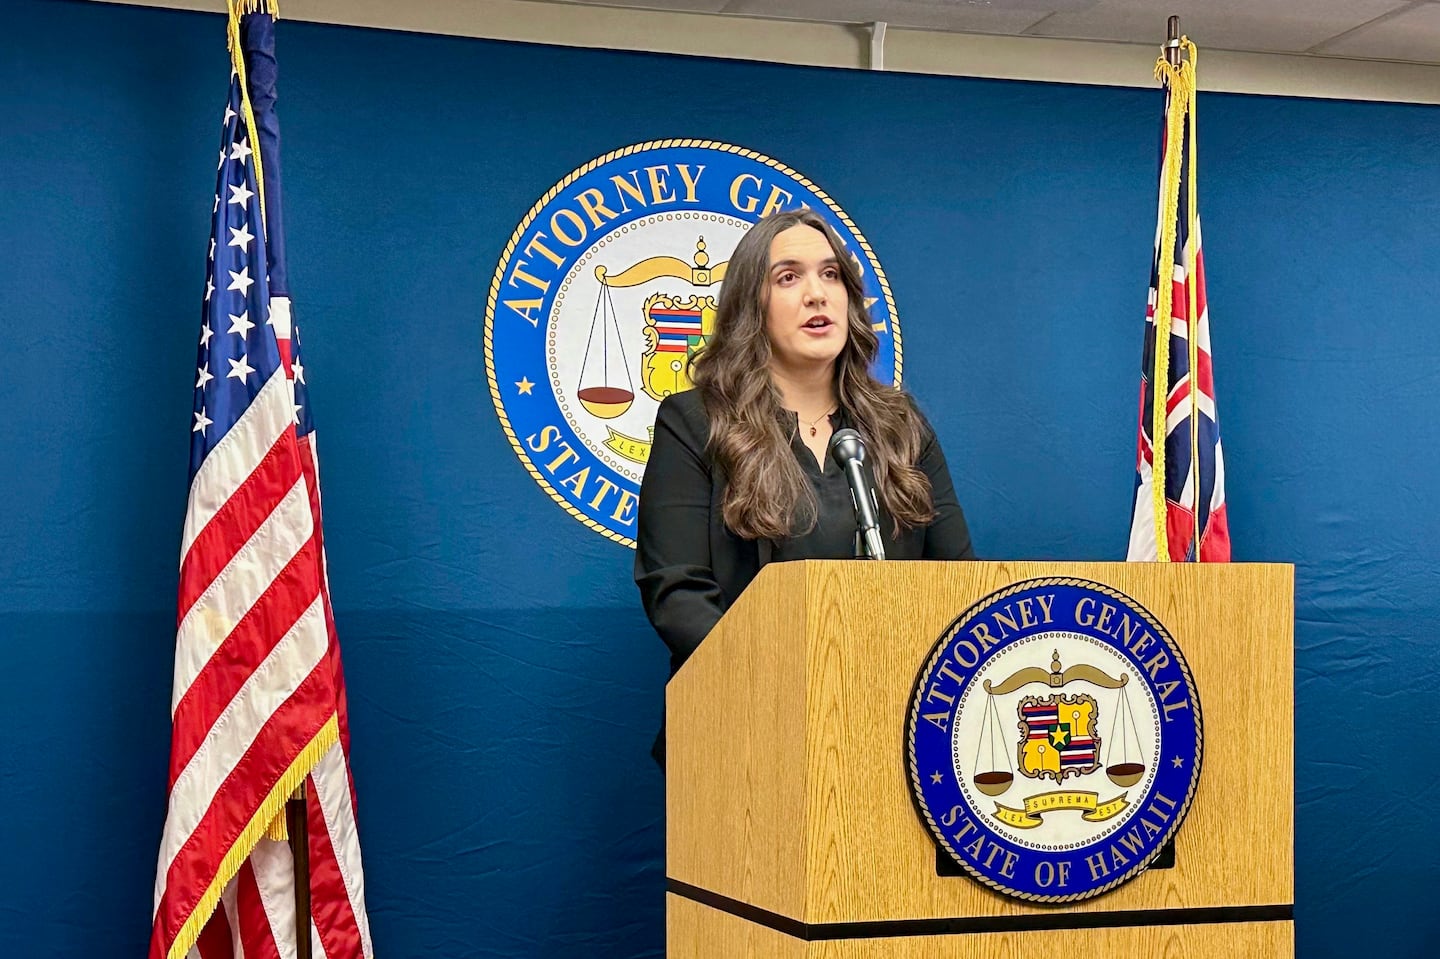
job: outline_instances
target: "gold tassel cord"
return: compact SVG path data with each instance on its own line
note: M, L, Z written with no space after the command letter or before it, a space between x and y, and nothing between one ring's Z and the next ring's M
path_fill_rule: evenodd
M239 16L257 13L267 13L278 19L279 15L277 0L227 0L234 15Z
M1155 321L1155 355L1151 381L1154 398L1152 410L1152 500L1158 561L1170 562L1168 542L1165 469L1169 388L1170 338L1173 322L1173 285L1180 181L1186 156L1183 148L1186 118L1191 115L1194 98L1194 44L1182 36L1180 45L1191 57L1172 66L1163 56L1156 60L1155 77L1169 89L1170 101L1166 119L1166 146L1161 179L1161 232L1157 266Z
M244 15L263 12L278 18L278 0L227 0L229 14L228 35L228 45L231 57L232 68L238 77L241 91L242 112L252 141L252 157L260 202L262 230L265 222L265 183L258 140L258 131L251 102L240 32L240 21Z
M228 14L228 45L233 69L237 76L241 91L242 112L252 141L252 154L261 212L262 230L265 222L265 185L257 128L249 93L248 81L240 32L240 24L243 16L262 12L278 17L278 6L275 0L227 0ZM274 841L287 841L289 837L285 811L283 807L265 827L263 836Z

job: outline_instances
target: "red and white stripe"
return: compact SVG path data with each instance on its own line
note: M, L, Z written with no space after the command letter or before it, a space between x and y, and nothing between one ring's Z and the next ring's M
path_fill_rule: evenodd
M292 959L296 954L294 863L288 843L259 839L233 876L222 875L221 864L291 766L309 744L328 729L334 740L309 772L307 782L312 954L317 959L369 959L373 953L364 901L364 879L358 840L343 677L325 566L318 472L313 436L296 436L288 301L278 297L270 305L286 373L273 376L238 423L208 455L192 482L183 539L174 691L169 809L157 867L151 959ZM219 905L208 918L191 919L219 882ZM198 937L191 945L180 936L188 920Z
M168 812L157 864L151 958L161 959L185 950L232 876L222 874L225 858L248 853L246 834L253 836L264 805L274 811L281 781L310 744L334 728L336 699L315 530L293 419L292 388L278 370L196 473L190 490L181 558Z
M1192 223L1183 252L1195 262L1194 289L1198 319L1193 331L1196 338L1196 370L1179 378L1166 396L1166 437L1178 429L1188 431L1191 416L1197 413L1218 422L1210 333L1210 319L1206 292L1201 224L1197 214ZM1138 479L1127 560L1155 560L1158 556L1153 515L1149 508L1155 483L1153 447L1145 429L1150 417L1141 385L1136 467ZM1200 539L1199 560L1203 562L1229 561L1230 549L1226 510L1223 444L1217 437L1214 453L1214 482L1206 525ZM1190 470L1176 497L1167 497L1167 550L1172 560L1183 560L1193 538L1197 497L1194 469ZM1192 332L1189 315L1191 283L1183 262L1176 262L1173 273L1171 323L1172 335L1188 342ZM1158 296L1153 286L1149 292L1145 321L1153 326ZM1160 232L1157 225L1156 243L1158 248Z

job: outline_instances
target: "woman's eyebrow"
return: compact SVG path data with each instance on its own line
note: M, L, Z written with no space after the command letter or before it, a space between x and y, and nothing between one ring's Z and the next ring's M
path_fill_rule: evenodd
M805 265L802 261L794 259L786 259L772 264L771 269L772 274L776 269L787 268L793 268ZM838 266L838 260L834 255L818 262L818 266Z

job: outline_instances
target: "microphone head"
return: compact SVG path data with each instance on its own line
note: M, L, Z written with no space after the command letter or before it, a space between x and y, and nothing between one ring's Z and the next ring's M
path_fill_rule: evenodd
M864 462L866 453L865 444L858 432L850 428L846 428L835 431L829 442L828 447L831 456L842 468L850 461Z

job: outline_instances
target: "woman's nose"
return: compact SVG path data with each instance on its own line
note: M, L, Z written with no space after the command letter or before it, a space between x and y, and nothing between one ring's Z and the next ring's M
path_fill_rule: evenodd
M825 292L823 284L818 276L812 274L807 278L805 288L806 303L820 304L825 301Z

